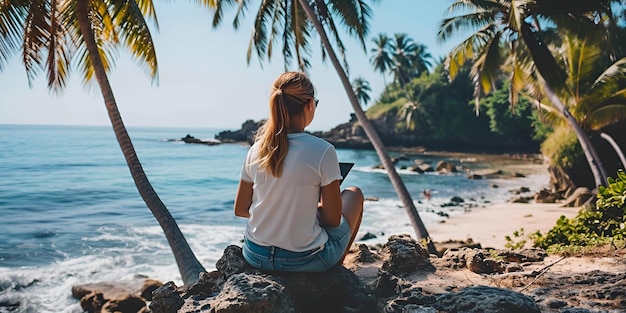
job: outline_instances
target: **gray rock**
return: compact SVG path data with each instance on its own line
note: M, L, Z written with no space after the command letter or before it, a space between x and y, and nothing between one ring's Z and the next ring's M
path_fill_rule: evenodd
M521 313L540 313L540 310L532 298L511 290L485 286L475 286L466 288L456 293L444 294L439 297L436 306L437 310L448 312L480 313L484 312L497 313L508 313L512 312Z
M238 273L229 277L220 293L210 302L212 310L216 312L223 312L260 313L267 312L286 313L295 312L295 308L291 297L284 296L284 287L270 277L263 275L243 273Z
M434 271L434 268L430 262L428 251L408 234L402 234L400 235L393 235L388 238L388 242L380 249L379 254L383 262L380 271L386 271L394 275L403 275L412 273L420 269L425 270Z

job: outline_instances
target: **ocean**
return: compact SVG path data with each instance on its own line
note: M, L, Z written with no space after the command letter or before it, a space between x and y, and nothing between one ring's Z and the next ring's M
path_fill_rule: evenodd
M0 125L0 312L82 312L79 301L71 297L72 285L106 281L129 280L142 275L165 282L172 281L180 285L181 280L170 249L158 224L139 196L111 127L78 126ZM248 147L241 144L199 145L167 140L181 138L188 134L200 139L211 139L223 129L175 128L139 128L129 127L128 131L149 180L178 223L196 255L207 270L213 270L226 245L241 244L245 220L234 216L232 211L240 167ZM427 227L446 219L446 215L467 214L462 206L447 206L453 196L464 198L464 206L483 206L506 201L513 196L510 190L525 186L531 189L531 194L548 185L547 166L526 160L515 160L496 156L422 153L403 155L407 158L397 164L398 171L412 195L422 219ZM360 242L370 244L384 243L390 234L415 233L384 170L373 168L380 163L375 151L337 149L340 161L354 162L355 166L341 186L355 185L361 187L366 197L372 199L365 203L364 216L358 238L367 232L377 237ZM438 161L445 160L475 171L506 167L524 174L524 178L470 180L464 171L451 174L426 173L420 175L402 168L418 159L435 166ZM426 200L421 193L426 189L431 190L431 200ZM401 152L389 152L393 158L401 156Z

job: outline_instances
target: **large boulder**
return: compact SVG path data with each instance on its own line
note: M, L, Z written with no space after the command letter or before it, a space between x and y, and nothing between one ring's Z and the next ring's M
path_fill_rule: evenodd
M364 284L354 273L341 266L337 266L326 272L320 273L284 273L260 271L249 266L243 258L240 247L232 245L227 247L222 257L216 264L217 271L200 275L198 282L191 286L176 287L172 281L156 290L150 308L154 313L189 312L209 311L214 312L363 312L377 312L376 302L369 287Z
M383 263L380 270L390 272L391 274L400 276L412 273L420 269L426 269L434 271L434 268L430 262L428 251L408 234L402 234L398 235L392 235L379 251L380 258L382 259Z

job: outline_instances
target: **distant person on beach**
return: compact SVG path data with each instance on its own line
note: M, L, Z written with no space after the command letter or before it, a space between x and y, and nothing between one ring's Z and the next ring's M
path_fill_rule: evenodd
M429 201L431 197L431 193L430 189L427 189L423 190L423 195L427 201Z
M273 84L269 101L269 119L259 130L254 143L245 157L240 175L240 180L234 204L235 216L249 218L244 233L243 256L250 265L263 270L301 272L323 272L342 262L355 237L361 222L364 198L359 187L349 187L340 192L341 175L337 155L333 145L303 131L313 120L318 102L315 97L314 86L305 74L300 72L287 72L280 75Z

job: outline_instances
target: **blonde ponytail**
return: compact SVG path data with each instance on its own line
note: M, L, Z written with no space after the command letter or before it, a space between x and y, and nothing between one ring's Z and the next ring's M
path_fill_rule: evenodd
M288 152L288 134L291 120L295 117L303 114L304 107L314 96L314 89L312 84L305 74L300 72L287 72L280 75L274 82L269 101L269 117L265 124L260 128L257 134L256 140L260 141L259 154L259 158L260 168L267 170L275 177L282 177L283 162Z

